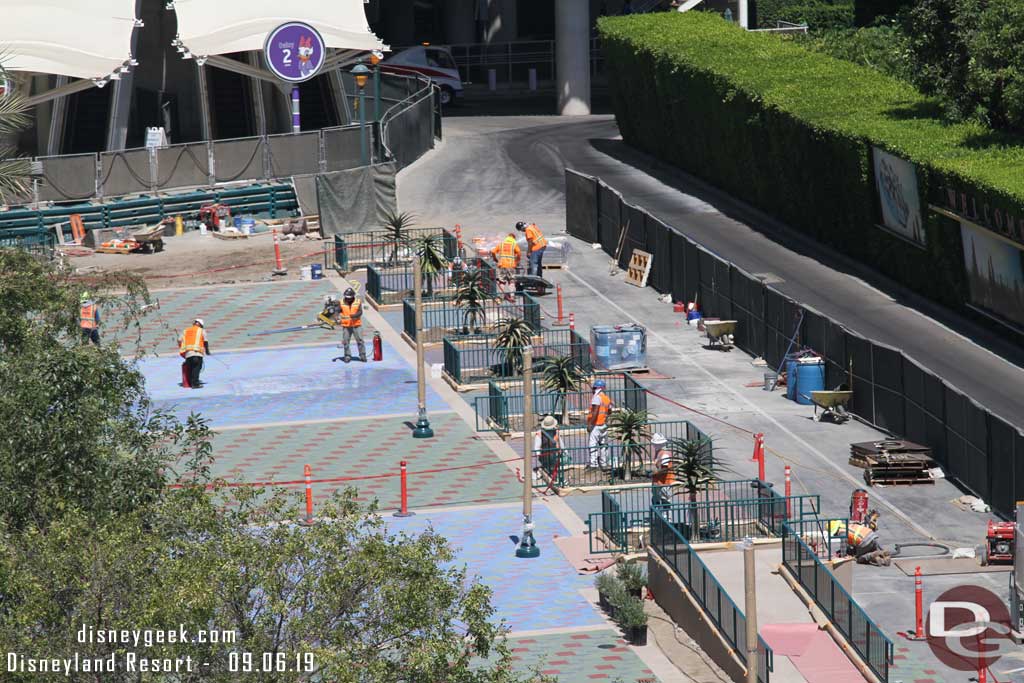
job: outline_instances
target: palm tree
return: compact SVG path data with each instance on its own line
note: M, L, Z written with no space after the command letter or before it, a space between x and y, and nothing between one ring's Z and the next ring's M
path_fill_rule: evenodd
M700 522L697 505L697 493L706 489L719 479L719 474L727 471L724 465L714 457L711 438L686 439L675 437L668 440L666 447L671 453L670 466L676 478L675 486L682 488L687 494L693 510L693 527L690 534L699 534Z
M480 323L485 319L484 306L487 301L493 298L489 291L484 273L478 269L461 271L453 303L457 306L465 307L463 333L468 335L471 327L474 333L480 333Z
M383 228L389 231L389 241L393 242L393 246L391 255L388 264L393 265L398 261L398 253L401 246L408 244L409 240L408 230L413 226L416 218L414 214L406 212L389 211L385 217Z
M440 235L426 235L415 240L414 252L419 261L421 269L421 274L426 291L425 296L429 298L433 297L433 290L434 280L437 275L447 269L448 262L444 254L443 242Z
M520 318L510 318L498 320L498 332L495 342L495 349L503 355L502 374L506 376L514 376L520 374L523 369L523 351L525 347L531 346L535 330L528 322Z
M644 410L636 411L626 408L614 412L609 415L607 421L607 433L609 437L621 442L624 461L624 480L631 481L632 466L635 457L639 463L643 460L644 447L643 443L650 440L650 433L649 418L654 417Z
M552 391L558 395L561 406L561 425L568 425L568 410L567 393L578 391L581 384L587 375L572 358L568 356L544 357L540 363L543 374L543 386L545 390Z
M0 204L17 201L25 196L28 192L31 167L27 159L15 158L18 154L15 146L9 143L14 140L16 135L28 125L29 119L23 98L8 88L6 94L0 97ZM13 83L11 76L0 66L0 82Z

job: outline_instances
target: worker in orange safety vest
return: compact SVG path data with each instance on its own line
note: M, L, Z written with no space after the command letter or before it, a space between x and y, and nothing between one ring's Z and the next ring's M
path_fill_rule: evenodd
M877 531L870 526L853 522L847 522L840 520L834 520L829 523L829 532L832 537L845 538L851 554L855 557L857 562L863 564L876 564L882 566L888 566L890 562L890 553L881 548Z
M527 274L539 277L542 276L543 265L542 265L544 253L547 246L547 241L536 224L532 223L528 224L520 220L515 226L517 231L524 232L528 246L528 267Z
M498 266L497 281L497 289L506 301L514 302L516 288L514 271L518 267L521 257L521 251L514 233L509 233L498 245L491 250L492 255L496 261Z
M82 292L80 299L80 312L79 317L81 334L84 341L91 341L94 345L99 345L100 341L99 331L100 319L97 303L91 299L89 292Z
M361 334L362 318L363 313L360 301L356 299L355 292L351 287L344 291L338 317L338 322L342 328L342 343L340 347L344 349L343 361L347 363L352 360L350 353L350 341L355 338L360 362L367 362L365 344Z
M606 465L614 468L616 464L608 462L608 450L606 433L608 417L612 409L613 405L611 398L605 393L606 383L604 379L598 379L593 384L594 391L588 417L588 425L591 429L589 437L589 465L593 468L604 469Z
M191 326L184 331L179 341L179 354L184 360L183 379L187 381L187 388L197 389L203 386L200 377L203 366L203 359L205 355L211 355L204 322L201 318L196 318Z

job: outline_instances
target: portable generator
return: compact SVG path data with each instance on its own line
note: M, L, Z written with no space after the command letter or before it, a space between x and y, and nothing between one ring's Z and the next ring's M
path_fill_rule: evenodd
M986 538L982 549L981 564L985 566L992 564L1012 564L1014 560L1015 522L995 522L991 520L988 523Z

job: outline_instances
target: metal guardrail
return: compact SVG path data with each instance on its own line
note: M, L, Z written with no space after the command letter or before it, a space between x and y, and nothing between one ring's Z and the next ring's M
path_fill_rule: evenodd
M541 313L539 303L528 293L516 293L514 302L497 299L486 301L480 311L480 318L476 320L474 329L468 329L469 313L465 307L456 305L449 301L423 301L422 323L425 342L436 342L447 336L457 339L467 329L475 336L491 334L495 332L499 321L514 318L525 320L534 330L541 330ZM412 340L417 340L415 300L405 299L403 303L403 332Z
M414 292L413 267L405 264L393 267L370 263L367 267L366 293L379 305L399 305L407 298L412 297ZM497 295L497 282L495 269L493 265L478 259L471 259L464 270L449 270L435 276L433 300L445 300L454 297L463 273L481 271L483 275L483 283L486 290L492 296Z
M521 372L510 367L505 358L505 350L495 348L496 335L463 335L445 337L443 341L444 371L458 384L470 384L487 382L491 379L521 379ZM562 329L555 330L539 329L536 334L532 348L535 359L546 356L571 356L587 374L592 370L588 341L574 331Z
M693 597L704 610L709 620L729 644L740 659L746 661L746 623L745 616L689 543L664 515L661 510L656 509L651 512L651 536L649 546L661 557L688 589ZM758 642L758 681L769 683L770 674L773 669L773 651L759 635Z
M492 381L488 395L474 398L478 431L492 431L505 434L522 431L525 394L505 390ZM567 406L568 425L585 426L593 394L587 391L561 393L543 388L540 383L535 382L533 405L536 416L553 415L561 422L563 406ZM618 389L609 388L604 391L617 404L646 405L646 389L638 385L634 387Z
M51 256L56 244L56 237L52 230L35 227L23 228L0 229L0 248L20 248L47 257Z
M815 551L801 538L800 527L805 526L816 534L820 531L821 521L791 525L787 523L783 524L783 563L810 595L874 673L883 681L889 681L889 669L893 662L894 650L892 642L851 596L819 558L820 551Z
M344 274L368 265L378 265L382 266L411 263L413 256L413 243L416 239L428 236L438 236L442 238L443 251L446 258L450 259L457 255L457 238L444 227L407 228L400 239L396 239L391 231L383 229L349 233L334 236L334 248L325 252L324 267L334 269Z

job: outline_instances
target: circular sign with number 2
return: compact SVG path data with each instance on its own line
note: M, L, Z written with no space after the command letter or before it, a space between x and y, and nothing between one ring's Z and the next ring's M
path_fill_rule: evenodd
M269 35L266 41L264 51L268 67L280 78L289 82L301 82L309 79L316 75L322 67L326 58L326 49L323 39L317 30L303 22L289 22L275 28Z

